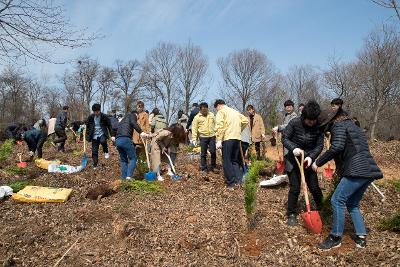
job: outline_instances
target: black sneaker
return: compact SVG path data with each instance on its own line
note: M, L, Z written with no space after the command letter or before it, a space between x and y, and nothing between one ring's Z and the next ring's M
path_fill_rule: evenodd
M325 241L317 245L317 249L318 248L321 250L329 250L333 248L337 248L341 246L341 242L342 238L339 236L335 236L331 234L325 239Z
M356 247L359 248L365 248L366 246L366 240L365 236L360 236L356 235L354 238L354 242L356 243Z
M289 214L288 217L287 224L290 226L296 226L298 224L297 215L295 214Z

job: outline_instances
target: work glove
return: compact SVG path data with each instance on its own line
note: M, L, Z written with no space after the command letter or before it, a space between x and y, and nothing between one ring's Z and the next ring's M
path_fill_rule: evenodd
M297 157L301 155L302 151L300 148L295 148L293 151L294 156L296 156Z
M34 152L33 151L29 151L29 156L32 157L34 156Z
M313 171L317 172L318 166L317 166L315 161L312 165L312 167Z
M217 149L221 149L222 147L222 141L217 141L216 146Z
M168 148L167 147L163 147L162 149L162 153L164 153L164 154L168 153Z
M197 141L195 140L192 141L192 146L196 147L197 145Z
M278 126L276 126L272 128L272 132L276 134L278 131Z
M310 157L306 157L304 161L304 166L305 168L309 168L310 167L312 163L312 159Z
M139 135L143 138L149 138L149 134L148 134L144 132L143 132Z
M265 134L262 134L262 140L265 140L266 138Z
M115 142L116 138L113 136L112 135L111 139L113 143Z

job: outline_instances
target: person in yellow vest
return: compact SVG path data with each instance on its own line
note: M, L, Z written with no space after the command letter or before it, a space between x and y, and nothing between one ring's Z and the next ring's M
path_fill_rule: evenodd
M211 160L210 169L212 172L216 172L216 149L215 126L215 117L213 113L209 111L207 103L204 102L200 104L200 111L194 118L192 124L192 143L195 147L198 143L197 140L200 139L201 154L201 158L200 169L204 172L208 171L207 164L207 152L209 149L211 156Z
M242 182L242 173L240 169L240 148L241 132L245 129L249 122L246 117L237 111L227 106L226 105L224 100L219 99L213 104L217 111L216 120L216 141L217 139L216 148L218 149L222 149L222 157L224 174L227 186L232 187Z
M257 160L261 160L261 150L260 145L263 140L265 140L265 129L263 120L261 116L255 112L253 105L248 105L246 109L248 113L249 117L248 117L251 134L251 139L254 144L255 144L255 148L257 156Z
M148 134L149 134L151 129L150 126L149 119L149 115L145 111L144 106L144 102L138 100L136 108L137 114L137 122L142 131ZM133 136L133 142L136 147L137 156L138 154L144 153L143 144L143 143L138 132L134 131Z

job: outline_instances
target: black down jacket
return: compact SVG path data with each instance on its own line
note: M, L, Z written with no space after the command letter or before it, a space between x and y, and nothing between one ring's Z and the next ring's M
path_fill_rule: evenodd
M335 121L331 129L331 146L316 162L316 166L322 166L330 160L334 159L336 164L337 172L340 176L348 177L367 178L379 179L384 177L383 175L373 158L369 150L367 139L361 128L357 126L354 122L349 119L336 122Z
M102 129L103 133L106 137L107 139L110 135L114 135L113 134L110 121L107 115L100 113L100 126ZM87 126L87 133L86 139L90 142L93 138L95 130L95 122L94 120L95 116L96 115L92 114L88 117L86 126Z
M293 154L293 149L298 148L303 149L305 154L304 157L310 157L314 161L322 151L324 143L324 137L323 132L318 125L311 127L307 126L304 122L303 117L298 117L291 120L285 128L283 132L282 142L285 148L288 149L288 153L285 156L286 161L285 168L288 172L292 171L293 167L294 166L298 167Z
M137 118L135 114L131 112L124 116L124 118L119 122L117 131L116 135L117 139L119 137L127 137L132 138L134 130L136 130L139 134L143 132L137 122Z

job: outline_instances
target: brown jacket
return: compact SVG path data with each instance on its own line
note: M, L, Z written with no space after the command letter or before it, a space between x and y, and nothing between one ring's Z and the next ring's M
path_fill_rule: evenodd
M164 154L162 154L163 149L165 149L170 153L176 153L177 151L177 144L174 143L173 134L169 131L164 129L160 129L158 130L152 134L151 145L151 155L150 153L151 168L154 172L158 172L160 169L161 160L166 162L169 163Z
M146 112L142 112L137 115L137 122L142 130L142 131L146 133L150 133L149 115ZM142 144L142 141L138 132L134 131L133 136L133 143L136 144Z
M259 114L255 113L253 121L253 125L250 125L250 121L251 123L250 117L248 117L251 133L252 142L261 142L262 140L262 135L265 135L265 130L264 123L262 118Z

